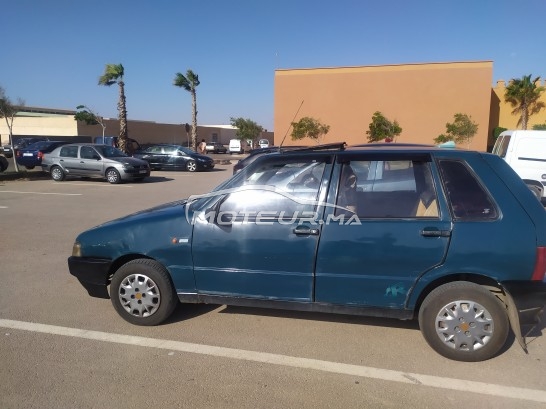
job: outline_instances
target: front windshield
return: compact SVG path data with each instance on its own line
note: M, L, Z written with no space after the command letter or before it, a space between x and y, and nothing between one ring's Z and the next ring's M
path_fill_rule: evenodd
M106 158L126 157L129 156L117 148L105 145L96 145L95 148L101 155L102 156Z

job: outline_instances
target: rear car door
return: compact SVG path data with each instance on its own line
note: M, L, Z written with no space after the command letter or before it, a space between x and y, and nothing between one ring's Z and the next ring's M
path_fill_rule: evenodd
M330 189L329 198L335 198L336 208L327 208L318 251L316 270L315 302L321 302L385 308L402 308L410 290L420 275L442 263L449 245L451 232L451 221L442 195L437 194L439 183L431 157L426 154L391 153L379 154L339 156L334 177L339 182Z
M79 145L69 145L61 147L58 160L60 165L64 169L67 174L76 175L80 175L81 173L80 160L78 156L79 150Z

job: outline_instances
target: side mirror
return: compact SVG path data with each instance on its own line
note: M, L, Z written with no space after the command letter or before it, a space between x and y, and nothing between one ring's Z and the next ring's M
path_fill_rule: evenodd
M101 157L99 155L95 154L93 155L93 159L97 160L97 161L101 160Z

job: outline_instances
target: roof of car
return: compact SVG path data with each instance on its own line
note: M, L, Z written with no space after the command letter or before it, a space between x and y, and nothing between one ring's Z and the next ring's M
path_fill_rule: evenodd
M279 150L283 154L294 154L306 152L331 151L336 152L362 152L369 151L369 152L381 150L386 151L430 151L438 151L453 150L462 151L456 148L454 150L453 146L446 146L444 147L435 145L404 143L373 143L353 145L349 146L343 142L341 143L334 143L305 147L283 147Z

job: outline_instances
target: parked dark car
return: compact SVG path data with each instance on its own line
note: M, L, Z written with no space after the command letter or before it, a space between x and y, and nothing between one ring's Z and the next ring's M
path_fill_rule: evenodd
M481 152L425 146L402 145L347 147L340 144L270 153L259 158L211 192L139 212L85 231L76 238L68 264L71 275L76 276L91 296L110 298L115 310L127 321L137 325L156 325L167 319L179 302L222 304L409 319L417 319L425 340L438 354L459 361L482 361L501 353L512 329L519 344L526 347L522 324L535 324L546 303L546 212L518 175L499 156ZM363 328L359 342L366 344L366 332Z
M208 142L206 146L206 150L208 154L208 152L220 154L218 153L227 153L227 148L222 144L218 142Z
M8 160L7 160L5 156L1 155L0 156L0 172L2 172L6 170L9 166Z
M149 163L152 170L184 169L191 172L205 170L209 170L215 167L213 159L205 155L201 155L190 149L179 145L167 144L153 145L142 151L135 152L132 156L145 160Z
M98 136L93 139L94 144L108 145L114 147L119 148L119 136ZM132 155L132 153L137 152L143 149L139 142L131 138L127 138L127 143L126 147L128 152Z
M50 140L48 138L40 137L30 137L26 138L15 138L13 141L13 148L17 153L17 150L25 148L37 142L46 141ZM2 150L3 154L8 158L13 157L13 153L11 145L3 145Z
M41 166L43 157L47 153L51 152L59 146L67 144L69 142L61 141L41 141L32 144L24 148L16 150L16 160L18 165L24 166L28 169L32 169L37 166Z
M42 164L42 169L51 174L52 179L59 182L63 180L68 176L99 178L105 178L109 183L116 184L125 181L133 181L140 182L150 175L150 167L146 161L128 156L123 152L116 148L108 145L103 145L80 143L63 145L62 146L45 155Z

